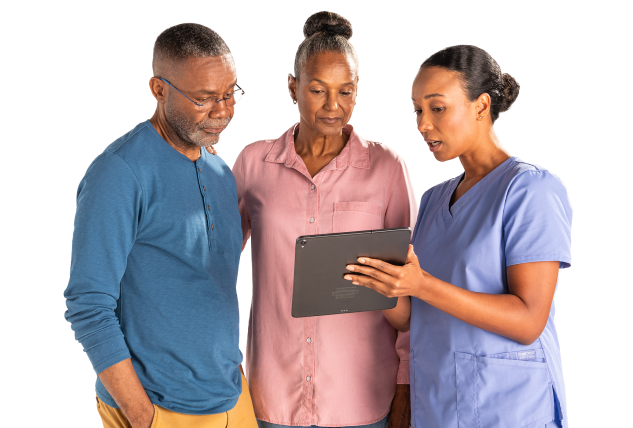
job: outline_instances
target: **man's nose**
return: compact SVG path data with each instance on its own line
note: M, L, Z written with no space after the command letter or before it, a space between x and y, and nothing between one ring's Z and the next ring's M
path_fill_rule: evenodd
M221 118L230 117L231 115L231 111L227 105L225 100L224 99L218 102L216 100L216 104L214 107L209 113L209 117L214 118Z

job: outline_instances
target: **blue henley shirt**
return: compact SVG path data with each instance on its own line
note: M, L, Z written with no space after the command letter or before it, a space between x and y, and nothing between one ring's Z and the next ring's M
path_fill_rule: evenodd
M190 414L213 414L227 411L234 407L241 392L241 375L238 367L242 360L238 342L238 308L236 285L242 238L235 183L231 170L220 158L201 150L201 157L194 163L170 146L156 131L148 120L114 142L90 165L78 189L70 278L65 294L68 309L65 315L97 373L129 357L141 382L152 402L175 412ZM97 377L96 393L109 406L118 407Z

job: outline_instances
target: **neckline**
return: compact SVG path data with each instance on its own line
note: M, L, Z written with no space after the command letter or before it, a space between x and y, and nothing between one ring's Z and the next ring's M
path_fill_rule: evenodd
M496 167L480 180L455 202L449 210L450 200L456 188L463 178L464 178L465 172L452 179L452 183L448 188L442 204L442 211L445 222L447 223L453 220L459 213L464 205L466 205L479 191L486 183L498 176L505 167L516 160L516 157L511 156Z
M150 129L150 132L162 143L158 145L163 148L165 152L169 152L171 157L186 162L190 165L192 164L200 168L204 167L205 161L205 152L204 148L200 147L200 157L195 161L193 161L170 145L158 132L154 127L149 119L145 121L145 126Z

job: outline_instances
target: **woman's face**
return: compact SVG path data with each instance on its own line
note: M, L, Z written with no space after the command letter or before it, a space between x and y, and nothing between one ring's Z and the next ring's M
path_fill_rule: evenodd
M297 102L300 114L302 126L308 126L314 134L329 136L340 135L344 126L348 123L351 118L356 98L358 77L356 66L352 58L340 53L328 52L323 52L309 59L297 80L289 75L289 88L291 95Z
M480 111L485 110L485 106L482 107L480 100L470 101L467 96L457 73L440 67L428 67L420 70L414 81L412 91L412 97L418 128L431 151L437 160L442 161L453 159L474 149L473 144L477 143L480 130L479 121Z

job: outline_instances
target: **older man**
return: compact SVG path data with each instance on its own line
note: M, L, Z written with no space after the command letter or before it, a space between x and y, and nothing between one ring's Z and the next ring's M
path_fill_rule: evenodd
M236 81L236 71L230 51L218 33L198 24L182 24L165 30L155 42L150 88L158 103L155 114L107 147L90 165L78 189L70 280L65 293L68 309L66 316L98 375L96 386L98 409L105 427L257 427L250 398L240 365L242 358L238 345L238 310L236 283L242 238L234 177L224 161L203 149L214 145L234 114L234 106L243 93Z

